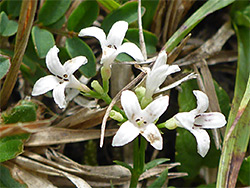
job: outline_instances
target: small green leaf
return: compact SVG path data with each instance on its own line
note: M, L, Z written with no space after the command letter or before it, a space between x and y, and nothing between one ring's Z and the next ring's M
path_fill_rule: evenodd
M145 7L146 10L144 16L143 15L142 20L143 28L146 29L150 29L152 21L154 17L159 1L159 0L150 1L148 0L142 0L142 6Z
M1 152L0 158L0 162L2 162L15 158L15 157L23 152L23 144L22 140L18 139L14 139L6 140L0 139L0 154Z
M68 9L70 4L70 0L62 0L64 1L58 0L46 0L43 5L39 12L38 17L39 22L43 23L43 25L47 26L52 24L59 20L66 12Z
M31 102L27 103L28 102L21 101L21 104L13 108L10 112L6 112L2 114L2 118L3 118L5 124L20 122L26 122L35 121L36 119L36 104L35 104Z
M75 37L76 38L67 38L66 43L66 48L71 58L73 58L77 56L84 56L88 59L88 63L80 67L79 71L87 77L93 77L96 73L96 63L95 65L96 60L94 55L92 51L88 45L80 39Z
M68 30L78 32L83 28L90 26L96 19L98 15L99 11L99 8L97 2L94 0L86 0L88 1L84 1L73 11L68 20L68 22L67 26Z
M138 8L138 2L131 2L127 3L117 9L113 11L107 16L105 18L103 21L102 26L103 29L107 34L108 32L114 23L120 20L123 20L128 22L129 24L137 20L138 18L138 12L137 14ZM145 8L142 8L142 15L144 14L145 10Z
M53 35L48 31L44 29L40 29L39 27L35 26L32 29L32 38L35 48L35 49L37 53L40 58L45 58L46 55L49 50L49 49L53 47L55 43Z
M168 168L166 168L161 174L149 187L150 188L162 187L167 180L168 174Z
M8 0L7 3L7 7L8 13L10 16L15 18L15 17L19 16L21 7L22 1L12 0Z
M56 29L61 29L63 25L64 25L66 21L66 17L64 16L62 16L59 20L54 23L50 25L48 25L49 28Z
M98 2L99 3L109 11L112 11L118 9L120 6L121 5L114 0L107 0L109 1L105 0L97 0Z
M115 160L114 163L116 163L116 164L124 167L128 169L128 171L129 169L131 173L133 170L133 168L128 164L124 162Z
M8 73L10 66L10 59L3 57L0 56L0 80Z
M1 164L0 165L0 187L3 188L27 188L27 185L26 184L22 184L13 179L13 178L8 168L7 168Z
M145 164L143 172L144 171L148 170L158 165L170 160L171 159L163 158L158 158L160 159L156 159L147 163L148 164Z
M152 33L148 31L144 30L143 33L145 41L147 53L149 55L154 55L152 54L156 53L156 46L158 42L158 40L156 36ZM128 30L125 37L131 42L132 42L138 45L139 46L140 46L139 41L139 30L137 29L128 29Z
M5 12L1 12L0 17L0 34L5 37L11 36L15 34L17 32L18 24L18 23L12 20L9 20L8 17Z
M238 177L240 181L243 185L250 186L250 177L249 179L250 171L250 156L246 157L248 158L245 158L242 164L239 172L239 176Z

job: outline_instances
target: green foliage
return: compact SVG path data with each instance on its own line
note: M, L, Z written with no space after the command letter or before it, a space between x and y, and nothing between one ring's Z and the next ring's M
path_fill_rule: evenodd
M107 15L103 21L102 26L103 30L107 33L115 22L121 20L127 21L129 24L137 20L138 18L138 12L137 14L138 7L138 3L136 2L130 2L123 5L117 9L113 11L109 14ZM144 14L145 10L146 9L142 8L142 15Z
M131 173L133 170L133 168L128 164L124 162L115 160L114 163L116 163L116 164L124 167L128 169L128 171L129 169Z
M159 2L159 0L155 0L151 1L147 0L142 0L142 5L146 10L144 16L143 15L142 20L143 28L146 29L150 29L152 22L153 19Z
M165 162L169 161L169 159L165 158L160 158L156 159L147 163L148 164L145 164L143 172L144 171L145 171L150 169L156 166Z
M233 6L232 5L231 14L232 19L237 25L241 26L250 27L250 5L249 1L240 1L236 3L235 2Z
M53 0L46 0L43 5L39 12L38 17L39 22L40 22L45 26L47 26L54 23L60 19L66 12L68 9L70 4L70 0L57 1Z
M0 34L5 37L11 36L15 34L17 32L18 24L18 23L12 20L9 20L8 17L5 12L1 12L0 17Z
M10 67L10 60L11 59L7 58L0 56L0 80L7 74Z
M0 165L0 187L3 188L25 188L28 186L24 184L22 184L13 179L11 174L8 168L7 168L1 164Z
M2 117L3 119L5 124L20 122L26 122L35 121L36 119L36 104L32 103L34 102L26 101L25 100L20 102L20 105L16 106L13 108L12 108L10 112L4 113L3 112Z
M120 6L121 5L114 0L108 0L110 1L104 0L97 0L98 2L99 3L109 11L112 11L119 8Z
M250 177L249 179L250 171L250 156L246 157L248 158L245 158L241 166L239 173L239 177L238 177L240 181L243 185L250 186Z
M97 2L94 0L86 0L88 1L84 1L73 11L68 20L67 26L68 30L78 32L82 29L89 26L95 21L97 17L99 12L99 8Z
M67 38L66 43L66 48L71 58L78 56L86 56L87 60L88 58L88 63L84 65L79 69L81 73L85 75L87 77L91 77L95 75L96 73L96 63L95 65L96 60L94 55L92 51L88 45L80 39L78 38Z
M0 138L0 154L1 152L0 158L0 162L3 162L14 158L23 152L23 140L27 139L29 135L30 134L20 134L22 135L9 136L2 138Z
M40 58L45 58L47 53L49 50L49 49L53 47L55 43L53 35L48 31L44 29L40 29L39 27L35 26L32 29L32 37L36 52Z
M19 16L21 7L22 1L16 1L18 0L12 1L14 0L7 0L7 9L8 15L9 15L14 18L18 16Z
M149 187L149 188L162 187L166 181L168 176L168 168L166 168L161 174Z

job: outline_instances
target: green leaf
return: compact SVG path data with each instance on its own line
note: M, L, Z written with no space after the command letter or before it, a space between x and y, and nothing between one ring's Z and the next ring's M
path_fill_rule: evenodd
M45 58L47 53L51 47L52 48L55 44L55 43L53 35L48 31L44 29L40 29L39 27L35 26L32 29L32 38L35 48L36 52L40 58Z
M194 27L208 15L227 6L235 1L236 0L229 0L225 1L219 0L209 0L192 15L172 36L167 42L164 47L165 48L167 52L171 52L179 43Z
M123 20L128 22L129 24L137 20L138 18L138 12L137 14L138 6L138 2L131 2L127 3L117 9L113 11L105 17L104 21L103 19L102 27L105 32L108 33L108 32L114 23L120 20ZM142 8L142 15L144 14L145 10L145 8Z
M7 58L0 56L0 80L8 73L10 66L10 60L11 59Z
M167 180L168 174L168 168L166 168L161 174L149 187L150 188L162 187Z
M239 176L238 177L240 181L243 185L250 186L250 177L249 179L250 171L250 156L246 157L248 158L245 158L242 164L239 172Z
M71 58L73 58L77 56L84 56L88 59L88 63L80 67L79 71L87 77L93 77L96 73L96 63L95 65L96 60L94 55L92 51L88 45L80 39L75 37L76 38L67 38L66 43L66 48Z
M156 159L147 163L148 164L145 164L143 172L144 171L148 170L158 165L170 160L171 159L163 158L158 158L160 159Z
M158 42L158 40L156 36L152 33L148 31L144 30L143 33L145 41L147 53L148 55L152 55L156 53L156 46ZM125 37L131 42L132 42L138 45L139 46L140 46L139 41L139 29L128 29L128 30Z
M59 20L54 23L50 25L48 25L49 28L56 29L61 29L63 25L64 25L66 21L66 17L64 16L62 16Z
M107 0L109 1L105 0L97 0L98 2L99 3L109 11L112 11L118 9L120 6L121 5L114 0Z
M0 17L0 34L5 37L11 36L15 34L17 32L18 24L18 23L12 20L9 20L8 17L5 12L1 12Z
M46 0L43 5L39 12L38 17L39 23L40 21L43 25L47 26L52 24L59 20L66 12L68 9L70 5L70 0Z
M232 19L236 24L241 26L250 27L250 5L249 1L240 1L238 2L233 4L231 11L231 15Z
M27 185L26 184L22 184L13 179L12 175L11 174L9 169L4 166L5 165L0 164L0 187L3 188L27 188Z
M68 30L78 32L83 28L90 26L97 18L99 12L99 8L97 2L94 0L86 0L88 1L84 1L73 11L68 20L68 22L67 26Z
M13 108L10 112L6 112L2 114L2 118L3 118L5 124L20 122L26 122L35 121L36 119L36 104L32 103L34 102L21 101L21 104Z
M18 134L20 135L9 136L5 136L7 137L0 138L0 154L1 152L0 158L0 162L3 162L14 158L23 152L23 144L24 140L28 139L29 135L30 134Z
M114 163L116 163L116 164L124 167L128 169L128 171L129 169L131 173L133 170L133 168L128 164L124 162L115 160Z
M8 0L7 3L7 9L8 13L11 17L15 17L14 18L19 16L21 7L22 1L12 0Z
M142 20L143 28L146 29L150 29L152 21L154 17L159 1L159 0L150 1L148 0L142 0L142 6L145 7L146 10L144 16L143 15Z

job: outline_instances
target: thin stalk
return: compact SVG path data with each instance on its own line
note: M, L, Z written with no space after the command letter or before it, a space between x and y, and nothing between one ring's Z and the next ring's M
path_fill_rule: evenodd
M17 79L18 74L23 57L28 41L35 14L37 5L37 0L24 0L26 1L22 1L22 3L19 20L18 23L18 29L16 37L16 41L15 46L14 53L13 57L11 61L11 66L1 90L0 96L0 100L1 108L3 108L6 106L13 89Z
M142 23L141 7L141 0L138 0L138 21L139 35L140 47L145 61L147 58L146 46L145 44L143 32Z

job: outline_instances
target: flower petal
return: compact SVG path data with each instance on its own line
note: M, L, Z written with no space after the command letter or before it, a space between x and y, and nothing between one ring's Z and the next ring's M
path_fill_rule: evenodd
M110 30L108 35L107 38L107 45L115 45L118 49L119 45L120 47L127 31L128 27L128 23L125 21L116 21L118 22L114 23Z
M131 56L131 57L137 61L143 61L144 59L144 58L141 51L138 47L138 46L133 43L129 42L127 42L123 44L119 47L118 47L117 51L117 55L121 53L126 53Z
M78 56L74 58L69 60L66 62L65 62L63 66L66 71L69 74L67 75L73 74L78 68L79 70L79 67L87 63L87 61L88 61L86 57L82 56Z
M65 94L64 92L67 84L68 83L64 82L63 83L58 85L58 86L54 88L53 92L53 96L54 100L59 107L60 108L65 108L66 106Z
M163 65L166 65L167 59L167 54L165 50L164 50L159 53L157 58L152 68L152 71L157 68Z
M133 125L130 121L127 121L121 125L113 139L112 144L112 146L122 146L130 142L136 138L139 134L139 129Z
M177 126L182 127L188 130L190 130L194 127L195 115L197 115L191 112L182 112L180 113L179 113L174 116L177 121Z
M222 113L216 112L212 112L208 113L202 113L197 116L194 123L195 125L199 125L200 128L218 128L222 127L226 124L226 120L224 115Z
M32 91L32 96L37 96L45 93L51 90L56 87L59 83L58 79L54 76L53 75L50 75L43 77L38 80L35 84Z
M178 65L170 65L168 68L168 69L165 74L168 75L172 74L173 73L177 72L181 70Z
M161 116L166 110L168 106L169 102L169 97L167 96L162 96L164 97L160 97L150 103L142 112L142 116L144 120L148 123L152 123L153 122Z
M205 130L199 129L191 129L190 132L195 136L197 144L198 153L204 158L207 153L210 147L210 138L208 134Z
M135 120L135 115L138 116L141 114L141 108L139 103L137 97L134 92L127 90L126 90L122 92L121 99L121 103L124 110L129 120Z
M201 91L197 90L194 90L193 92L197 100L197 108L192 111L195 111L196 114L202 113L206 111L209 105L209 101L207 95Z
M147 125L143 131L140 128L141 133L146 139L154 148L158 150L162 150L163 146L163 140L159 130L155 125L156 124L151 123Z
M68 81L66 87L69 88L73 88L79 90L81 90L84 85L85 87L85 85L80 83L75 77L74 75L70 75L69 78L69 83Z
M48 52L46 56L46 64L51 73L54 73L52 74L60 76L62 77L66 72L59 59L58 56L59 49L55 46L51 48Z
M82 37L85 36L89 36L94 37L99 40L100 43L102 48L105 46L106 46L106 35L103 30L97 27L90 27L83 29L79 32L78 36Z

